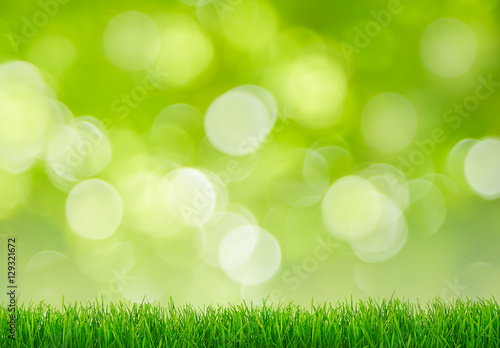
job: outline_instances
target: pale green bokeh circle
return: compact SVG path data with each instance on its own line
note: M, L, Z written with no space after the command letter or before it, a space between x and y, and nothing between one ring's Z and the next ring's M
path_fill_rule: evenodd
M465 74L470 68L475 60L477 47L476 39L472 31L466 23L454 18L440 18L427 26L423 33L420 43L420 51L422 60L427 69L436 74L443 77L456 77Z
M123 211L121 197L112 185L98 179L90 179L80 183L72 189L68 196L66 203L66 216L69 224L74 232L85 238L97 240L106 238L112 235L117 229L121 223Z
M395 93L381 93L369 100L364 109L361 118L361 128L365 139L368 144L379 151L387 153L393 153L401 151L410 145L416 135L418 121L416 112L411 103L404 97Z
M135 71L144 69L152 63L158 54L160 47L160 35L155 23L148 16L143 13L135 11L128 11L118 14L109 21L104 33L103 40L104 50L107 57L112 63L118 67L128 71Z
M469 151L465 160L465 174L467 181L471 187L477 194L486 199L494 199L500 197L500 140L496 139L486 139L475 144Z
M237 282L244 285L250 285L259 284L271 278L277 271L281 263L281 253L279 244L274 237L268 232L256 226L242 226L234 229L227 234L222 241L219 250L219 258L220 266L228 276Z
M361 239L351 242L351 246L356 256L362 260L371 263L384 261L390 259L399 252L406 242L408 233L405 219L399 207L390 199L385 196L381 195L380 199L382 210L380 218L376 226L368 235Z
M238 90L231 90L214 100L208 109L205 116L204 125L207 137L213 146L223 153L235 156L247 155L257 150L271 130L270 123L270 117L267 106L257 97L249 92Z
M378 223L382 213L382 208L381 195L369 181L357 176L348 176L336 181L328 190L323 200L322 207L322 214L324 223L327 230L339 239L348 240L348 241L357 240L369 234L375 228Z

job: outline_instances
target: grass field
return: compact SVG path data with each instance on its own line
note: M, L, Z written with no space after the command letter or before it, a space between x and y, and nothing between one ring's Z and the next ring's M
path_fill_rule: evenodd
M310 310L293 304L274 306L263 305L215 306L196 308L189 306L178 307L172 302L166 307L153 304L131 305L119 304L63 305L62 311L42 303L17 309L16 341L8 338L9 311L2 305L0 320L2 346L37 347L278 347L500 347L500 309L496 300L458 300L452 301L434 300L423 306L395 299L379 301L346 301L331 305L313 305Z

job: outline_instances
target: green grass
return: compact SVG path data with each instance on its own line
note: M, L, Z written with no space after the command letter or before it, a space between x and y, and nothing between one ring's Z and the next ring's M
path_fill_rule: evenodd
M392 299L380 301L373 300L356 302L350 301L314 306L310 310L293 304L268 306L269 305L210 306L203 308L188 306L177 307L171 302L166 308L155 304L132 305L118 304L63 305L62 312L43 303L18 308L16 343L7 338L7 324L9 313L4 305L0 310L1 346L36 347L198 347L404 347L500 347L500 315L499 306L495 299L471 301L458 300L451 302L435 300L422 307L407 301Z

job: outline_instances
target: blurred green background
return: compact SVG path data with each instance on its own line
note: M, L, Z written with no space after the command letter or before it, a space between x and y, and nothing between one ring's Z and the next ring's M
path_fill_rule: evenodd
M107 301L173 300L198 304L237 302L268 297L273 301L333 301L351 296L355 298L399 296L417 299L488 296L500 294L500 28L500 8L497 0L416 1L400 0L360 2L223 0L113 1L3 1L0 6L0 253L6 261L7 238L16 237L17 282L22 301L45 300L51 303L98 298ZM1 276L0 286L7 286L7 276Z

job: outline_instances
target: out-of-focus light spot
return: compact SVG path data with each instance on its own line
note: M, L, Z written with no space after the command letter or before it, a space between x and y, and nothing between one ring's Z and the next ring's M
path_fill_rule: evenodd
M221 242L219 250L219 260L221 267L228 276L240 284L249 285L261 283L269 279L275 274L279 267L281 262L281 253L279 245L273 236L266 231L256 226L244 226L235 229L228 233Z
M210 181L215 190L216 196L214 213L219 212L226 211L228 207L228 202L229 200L226 186L218 176L212 172L202 169L198 170L205 175Z
M255 50L263 47L273 39L277 32L277 20L273 9L269 4L262 2L253 3L247 0L234 1L235 5L232 11L236 12L245 7L250 9L240 13L246 17L240 16L236 25L229 20L221 20L221 26L222 32L226 39L235 47L246 50ZM256 6L257 17L253 10Z
M160 35L157 27L151 18L143 13L135 11L127 11L119 14L112 18L108 23L104 33L103 40L104 50L108 59L118 67L128 71L135 71L144 69L154 61L158 54L160 47Z
M170 232L169 227L177 212L177 204L175 191L166 178L155 173L147 172L143 172L128 177L121 182L118 187L124 204L124 225L134 231L139 231L154 236L166 235Z
M288 66L287 72L291 83L291 86L287 92L288 96L288 104L292 105L296 114L294 114L294 120L306 127L315 129L328 127L334 124L339 120L343 107L346 94L347 82L347 77L345 72L341 65L332 58L325 55L315 54L304 54Z
M377 189L381 193L389 198L403 210L405 210L408 206L410 201L409 192L409 186L405 176L396 168L387 164L372 164L357 174L369 180Z
M477 140L473 139L464 139L454 145L447 155L445 168L447 173L462 190L470 191L470 187L465 176L465 161L468 153L472 146L478 142Z
M443 196L439 188L431 182L421 179L409 180L411 203L407 217L409 226L411 230L419 234L426 235L432 234L439 230L445 219L446 215L446 204Z
M101 180L95 179L90 179L80 183L72 189L68 196L66 203L66 216L70 226L74 232L85 238L97 240L106 238L112 235L120 225L122 218L123 211L122 206L122 201L120 196L113 186Z
M213 101L209 107L205 115L204 125L207 136L212 145L220 151L229 155L238 156L246 155L256 151L259 146L265 141L273 126L273 121L272 117L269 113L267 105L258 97L253 94L243 90L233 89L220 96Z
M200 258L210 265L214 267L220 268L219 259L219 248L222 241L229 232L239 227L248 226L253 224L250 220L239 214L232 212L215 213L212 217L203 227L204 239L205 242L202 249L199 252Z
M60 125L48 147L46 156L49 174L52 177L56 180L59 178L70 181L76 181L77 179L74 174L76 172L82 167L82 162L83 156L78 156L76 150L77 146L83 142L78 132L74 128L64 125Z
M0 102L0 123L2 126L0 129L0 152L2 159L21 166L24 164L24 168L20 166L19 171L23 171L29 167L41 152L44 143L50 116L47 112L46 105L41 101L16 99L6 102Z
M39 39L34 43L29 52L28 59L42 70L42 72L46 72L50 74L52 78L61 79L74 62L77 55L76 49L71 41L65 37L58 35L49 35Z
M329 184L329 180L328 165L326 161L323 156L314 151L309 151L304 159L304 166L303 164L302 174L306 183L316 192L320 193L321 197L327 189Z
M134 249L132 242L127 241L121 242L112 241L110 237L110 239L95 241L77 239L79 240L75 241L75 259L79 267L85 275L97 281L105 283L112 281L118 281L118 278L122 276L131 269L135 261Z
M441 18L428 25L422 36L420 44L420 51L423 63L432 72L443 77L454 77L462 75L467 72L472 65L476 56L476 39L470 28L463 22L454 18Z
M277 118L277 114L278 110L276 101L271 93L265 89L259 86L253 85L243 85L232 89L234 91L243 91L252 94L258 98L266 107L268 111L269 117L269 125L271 129L273 127Z
M202 225L209 220L216 209L217 205L223 202L227 205L227 196L224 185L219 182L215 182L216 178L210 177L201 171L188 168L180 168L168 174L167 178L170 182L176 195L178 207L178 217L185 223L189 225Z
M111 159L112 151L110 143L105 133L105 129L101 122L94 118L89 116L83 116L77 118L67 126L60 125L46 151L47 170L52 182L59 188L65 191L72 186L72 182L96 175L104 169Z
M13 174L18 174L28 169L42 153L46 144L48 136L57 123L57 117L54 113L52 98L54 93L42 82L39 71L31 64L19 61L14 61L0 64L0 125L0 167Z
M384 261L391 258L399 252L404 245L407 239L407 228L406 221L399 207L394 204L390 199L383 195L380 195L381 209L382 212L380 218L375 227L370 233L361 239L352 241L351 246L357 257L366 262L371 262L371 263Z
M395 93L381 93L368 101L364 108L361 118L361 128L365 139L369 145L380 151L388 153L393 153L398 152L406 148L414 139L417 129L417 115L412 105L407 99L400 95Z
M244 227L240 229L238 228L226 235L219 246L219 263L222 269L233 269L241 266L250 258L256 248L259 238L259 229L252 227Z
M336 181L328 190L323 200L322 207L322 212L323 220L328 231L338 238L343 240L352 241L362 238L370 233L377 225L382 214L383 205L382 207L381 195L372 183L362 178L357 176L347 176Z
M468 152L465 161L465 174L467 181L471 187L477 194L485 199L495 199L500 197L500 140L494 138L483 140L473 145Z
M196 151L196 147L202 136L203 132L203 115L195 108L186 104L175 104L167 107L160 112L156 118L151 128L150 132L154 153L170 159L178 163L183 164L192 158Z
M209 37L202 29L199 24L190 17L185 15L175 14L169 14L158 18L158 22L162 23L160 28L161 44L161 48L157 58L153 64L153 68L160 71L160 76L153 76L152 82L160 88L171 86L176 87L181 87L189 84L193 81L207 69L213 57L213 47Z
M22 61L9 61L4 63L0 64L0 80L6 83L6 85L1 84L4 89L9 84L9 88L13 88L13 85L19 85L24 86L36 83L44 82L41 74L36 67L29 63Z
M80 135L82 142L80 145L80 150L84 157L83 165L78 174L83 177L91 177L101 172L106 167L110 160L112 155L111 145L108 139L104 125L100 121L93 117L87 116L83 116L75 119L73 125Z

